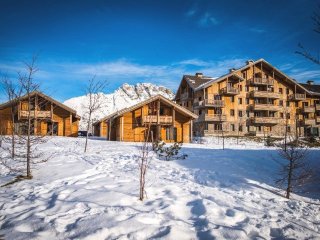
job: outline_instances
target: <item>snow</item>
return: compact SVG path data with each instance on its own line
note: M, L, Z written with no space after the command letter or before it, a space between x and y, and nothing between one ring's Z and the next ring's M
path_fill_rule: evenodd
M112 113L122 109L136 104L158 94L162 95L167 98L172 99L174 98L174 94L171 90L167 88L162 86L158 86L150 83L139 83L135 85L130 85L125 83L118 89L113 93L108 94L100 93L99 94L103 103L103 107L93 114L94 122ZM69 107L77 111L77 114L83 118L80 121L80 130L85 130L85 122L83 121L85 117L85 107L83 106L88 106L89 98L86 96L79 96L65 101L64 104Z
M273 185L278 165L273 159L277 157L276 149L264 147L262 143L241 140L238 146L235 140L226 139L226 150L221 150L221 139L207 139L206 144L183 144L182 152L189 155L186 160L164 161L154 156L147 174L147 199L143 202L138 200L139 187L137 162L140 143L109 142L102 139L90 139L88 153L83 153L84 139L77 138L54 137L40 147L50 157L49 161L38 165L33 170L34 179L25 180L0 189L0 233L7 239L215 239L320 239L320 216L319 212L320 196L313 193L294 194L291 201L280 196L279 190ZM312 149L308 157L314 166L318 166L320 149ZM0 168L1 173L0 184L5 183L10 176L4 168Z

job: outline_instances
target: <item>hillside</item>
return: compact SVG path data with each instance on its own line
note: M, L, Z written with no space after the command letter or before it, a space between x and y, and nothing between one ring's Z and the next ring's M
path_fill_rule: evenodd
M145 100L152 96L160 94L170 99L172 99L174 96L173 92L169 89L165 87L156 85L149 83L139 83L135 85L130 85L125 83L120 87L112 93L108 94L100 93L103 104L103 107L99 111L95 113L93 117L94 121L98 120L114 112L133 105ZM85 117L85 112L84 108L88 103L89 100L87 96L84 95L66 100L64 104L76 110L78 114L82 117L82 121L80 121L80 130L85 130L85 125L83 120Z

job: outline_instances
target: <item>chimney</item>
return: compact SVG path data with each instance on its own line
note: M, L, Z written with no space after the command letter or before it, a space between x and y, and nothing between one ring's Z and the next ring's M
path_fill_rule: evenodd
M314 81L312 80L308 80L307 83L309 85L313 85L314 83Z
M203 77L203 73L200 73L198 72L194 75L197 77L202 78Z
M229 70L230 73L235 71L235 68L232 68L230 69Z
M246 65L253 64L254 62L254 61L250 59L246 61Z

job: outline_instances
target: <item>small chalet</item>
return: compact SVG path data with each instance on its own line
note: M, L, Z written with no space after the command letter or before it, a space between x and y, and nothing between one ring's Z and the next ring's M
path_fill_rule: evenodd
M139 142L144 141L145 137L146 126L150 126L152 135L150 139L157 140L162 140L166 142L182 142L187 143L191 141L192 137L192 121L198 116L183 107L160 95L157 95L131 107L123 109L108 116L93 124L95 136L105 137L109 140L116 141L124 141Z
M30 101L28 101L28 96L26 95L19 98L0 105L0 130L2 135L8 135L12 134L13 125L12 116L12 112L14 115L14 125L16 134L23 135L27 133L26 124L29 119L32 121L32 131L34 135L46 135L61 136L78 137L78 127L80 118L77 114L76 111L70 108L48 96L38 91L35 91L30 94Z

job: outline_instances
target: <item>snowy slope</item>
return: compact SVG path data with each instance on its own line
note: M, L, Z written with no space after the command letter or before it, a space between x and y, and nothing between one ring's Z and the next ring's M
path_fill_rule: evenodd
M252 142L241 142L238 146L234 141L226 140L227 150L221 150L221 140L206 144L185 144L182 151L190 156L185 160L164 162L156 157L152 159L147 175L147 199L143 202L138 201L138 166L139 144L96 140L89 140L89 151L83 155L84 139L55 137L39 148L44 154L51 156L48 162L38 165L33 171L34 180L26 180L4 188L0 188L0 236L5 239L131 239L278 239L320 239L319 195L316 199L294 194L291 201L280 196L274 184L274 179L279 165L272 159L277 157L277 150ZM308 156L312 165L318 166L319 149L313 149ZM0 185L6 172L0 167Z
M100 93L101 99L103 103L103 107L93 115L94 121L98 120L118 110L131 106L147 99L152 96L160 94L170 99L172 99L174 96L173 92L169 89L161 86L154 85L150 83L139 83L135 85L124 84L120 87L113 93L109 94ZM80 96L65 101L64 104L76 110L78 115L80 115L84 120L85 116L85 108L82 106L87 106L89 101L87 96ZM80 129L85 130L84 121L80 121Z

